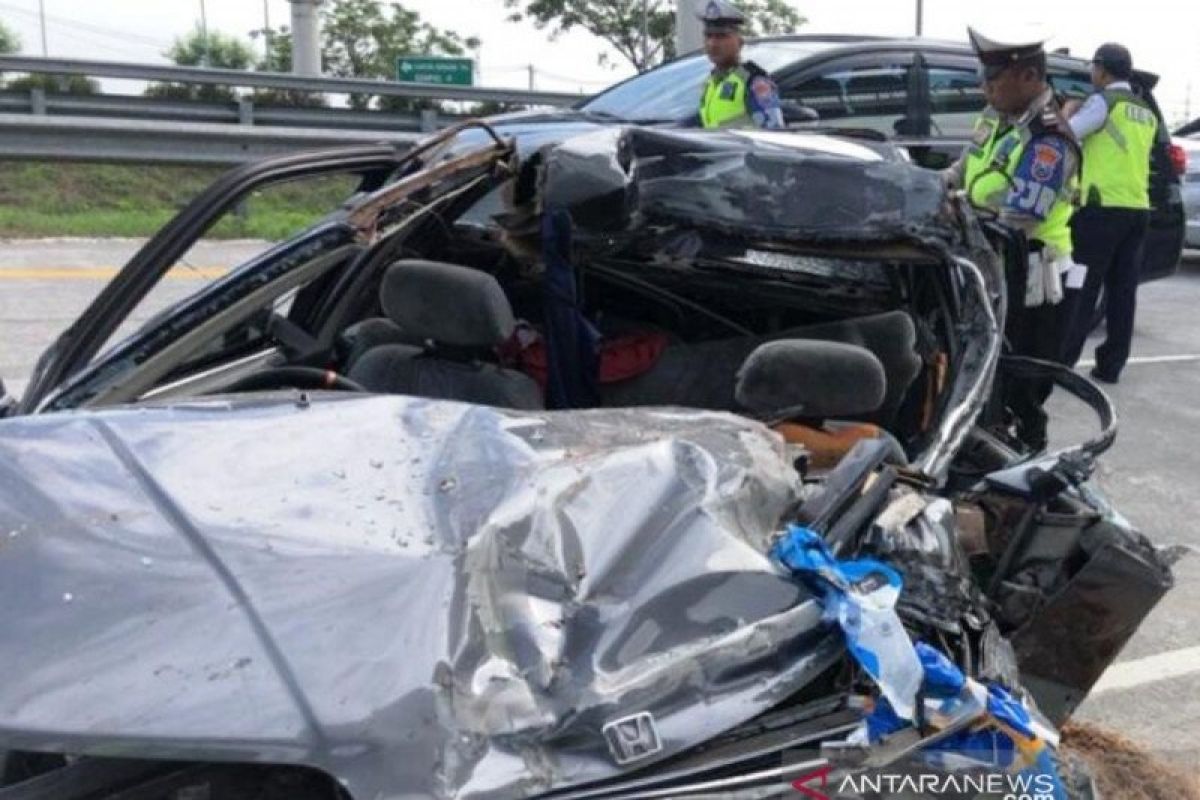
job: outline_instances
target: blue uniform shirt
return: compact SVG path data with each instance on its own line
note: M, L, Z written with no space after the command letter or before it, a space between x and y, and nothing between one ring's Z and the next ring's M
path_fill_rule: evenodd
M1005 209L1034 218L1040 221L1045 220L1056 200L1066 187L1069 144L1060 134L1049 133L1035 136L1025 148L1012 176L1013 186L1005 201Z

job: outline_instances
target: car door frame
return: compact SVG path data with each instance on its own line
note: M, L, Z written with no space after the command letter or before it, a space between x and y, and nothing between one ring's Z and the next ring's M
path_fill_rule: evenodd
M920 111L914 91L915 62L914 51L910 48L876 48L849 51L839 50L802 60L773 74L781 98L788 99L788 90L812 78L820 77L832 70L852 69L856 67L868 67L903 66L907 69L906 104L905 119L917 119ZM816 125L823 127L861 127L853 125L856 117L849 116L831 120L817 120ZM895 138L894 132L884 131L889 138Z
M929 48L915 49L915 70L920 87L919 96L923 107L919 112L925 124L924 128L910 137L897 139L897 144L905 147L916 162L922 166L933 168L944 168L953 163L961 154L970 141L970 135L947 135L934 132L934 114L930 71L937 68L962 69L978 74L979 62L975 55L953 49ZM976 113L982 113L986 103L980 106ZM937 161L930 157L934 154L938 155Z
M359 191L372 191L412 155L410 151L382 144L339 148L276 157L234 168L217 179L144 244L78 317L40 357L26 392L17 405L16 413L31 413L69 377L85 368L122 323L196 241L251 192L279 183L331 174L360 174Z

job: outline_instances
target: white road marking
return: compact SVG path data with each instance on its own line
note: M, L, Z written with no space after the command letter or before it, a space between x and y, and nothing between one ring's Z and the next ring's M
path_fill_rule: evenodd
M1134 688L1151 683L1185 676L1200 672L1200 647L1190 647L1140 659L1115 664L1107 670L1091 691L1091 695Z
M1181 354L1177 355L1151 356L1132 357L1127 361L1127 365L1154 364L1188 362L1200 361L1200 354ZM1094 367L1096 363L1094 360L1081 360L1077 365L1081 367Z

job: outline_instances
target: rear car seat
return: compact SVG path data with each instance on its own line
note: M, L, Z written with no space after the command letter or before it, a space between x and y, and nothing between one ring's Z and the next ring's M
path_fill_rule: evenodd
M735 383L738 370L754 350L765 342L787 339L823 340L860 346L872 352L882 364L886 378L886 390L880 410L860 417L887 426L894 420L912 383L920 371L922 362L915 350L916 330L911 318L904 311L893 311L876 315L790 329L765 337L749 337L668 346L652 370L628 381L603 387L605 406L669 405L737 411L739 405L735 399Z
M423 348L397 343L380 344L367 350L350 366L349 377L373 392L455 400L516 409L536 410L544 406L537 382L522 373L482 361L511 337L515 327L513 311L496 278L480 271L456 265L422 260L403 260L389 266L381 285L380 303L390 322L410 340L429 343Z

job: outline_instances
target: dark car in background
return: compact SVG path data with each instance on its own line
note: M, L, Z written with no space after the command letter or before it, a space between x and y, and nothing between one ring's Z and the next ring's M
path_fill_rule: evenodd
M778 85L789 125L812 124L812 111L820 115L815 125L864 129L882 134L906 147L915 162L928 168L943 168L957 157L970 138L974 119L986 103L978 75L978 61L968 43L914 38L879 38L855 36L787 36L748 41L744 55L772 74ZM703 54L691 54L630 79L579 105L582 112L644 123L677 121L694 113L701 86L710 67ZM1139 71L1134 77L1135 90L1148 101L1158 117L1160 134L1153 151L1150 194L1153 208L1142 279L1149 280L1170 276L1177 268L1185 237L1185 216L1181 193L1184 153L1173 143L1153 93L1159 76ZM1055 52L1049 58L1050 81L1061 96L1083 98L1092 92L1089 61Z
M1186 168L1183 180L1183 197L1187 220L1186 246L1190 248L1200 248L1200 132L1186 137L1177 136L1175 143L1186 155Z

